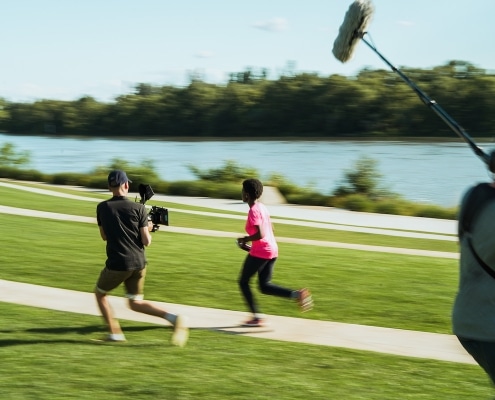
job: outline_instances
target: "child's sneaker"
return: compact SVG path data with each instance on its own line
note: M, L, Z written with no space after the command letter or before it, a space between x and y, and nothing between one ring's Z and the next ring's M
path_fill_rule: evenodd
M313 302L311 293L308 288L303 288L298 291L299 296L297 300L302 312L310 311L313 307Z
M266 325L264 321L260 318L254 318L242 324L243 327L262 327Z

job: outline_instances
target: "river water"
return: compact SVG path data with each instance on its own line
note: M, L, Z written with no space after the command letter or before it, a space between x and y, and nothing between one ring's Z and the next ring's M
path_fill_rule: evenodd
M473 183L491 179L484 164L463 141L434 141L430 142L402 141L245 141L181 141L57 138L38 136L23 136L0 134L0 147L7 143L12 143L17 151L30 151L30 167L45 173L70 172L89 172L97 166L107 166L112 159L119 158L137 164L146 159L152 160L162 181L191 180L195 178L187 166L192 165L203 170L223 166L226 161L233 160L239 165L256 169L261 180L273 173L281 174L291 182L301 186L309 186L325 194L329 194L342 182L345 172L352 169L358 159L367 156L377 161L377 169L382 175L381 183L386 189L399 194L409 200L447 206L456 206L463 192ZM479 143L488 152L495 148L495 143Z

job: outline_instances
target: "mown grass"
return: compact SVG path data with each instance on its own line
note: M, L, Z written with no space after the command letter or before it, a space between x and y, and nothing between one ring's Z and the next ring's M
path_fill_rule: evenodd
M448 333L450 308L457 280L456 260L431 258L288 244L282 243L273 281L295 288L311 286L319 306L310 314L304 314L310 318ZM152 246L147 251L150 275L147 279L147 296L155 300L218 308L245 309L240 297L236 280L245 254L235 247L232 239L204 237L159 232L154 235ZM1 272L4 279L91 292L98 273L104 262L105 243L100 239L96 225L7 215L0 215L0 234L5 237L14 225L23 234L12 238L10 244L14 250L0 256L5 265L16 265ZM296 307L288 307L286 301L271 297L263 297L264 311L271 314L300 316ZM401 298L399 305L395 300Z
M99 337L102 328L98 317L0 303L2 326L0 330L0 353L4 367L0 379L0 388L3 399L44 400L81 399L163 399L167 400L226 399L305 399L326 400L330 399L369 400L423 399L440 400L465 399L491 399L492 390L478 366L402 357L344 349L274 341L269 341L205 330L192 330L189 343L184 349L167 345L171 330L167 327L128 321L122 321L128 340L126 344L105 345L94 343L90 339Z
M332 399L489 399L493 392L485 375L478 366L409 358L319 346L263 340L202 330L193 330L188 347L181 349L168 346L169 330L165 327L127 321L121 321L129 342L123 345L96 345L89 340L103 332L100 318L0 303L3 324L0 330L0 354L6 367L0 377L1 398L24 399L100 398L117 399L247 399ZM293 287L307 286L312 289L316 303L314 311L302 315L286 300L258 294L264 313L450 334L450 312L457 285L457 260L410 256L280 243L280 256L275 271L274 282ZM97 225L0 214L0 232L6 250L0 253L3 279L91 292L104 260L105 243L100 239ZM153 300L226 309L245 310L236 281L245 254L236 248L231 239L194 236L160 231L154 234L152 246L147 250L149 265L145 297ZM16 190L17 200L26 208L54 207L52 201L63 203L67 214L84 215L88 202L35 195ZM243 221L229 221L236 224L238 231L242 231ZM0 204L5 204L5 197L0 194ZM90 203L93 214L95 204Z
M278 223L275 226L277 236L330 241L371 245L410 248L436 251L457 252L457 243L453 241L407 238L384 235L371 235L363 233L308 227L297 225ZM96 205L98 201L108 198L108 194L95 197L92 191L88 201L71 199L28 192L11 188L0 186L0 195L2 205L23 208L32 208L40 211L55 212L92 217L95 216ZM195 207L172 203L153 202L154 205L164 206L173 210L170 215L171 225L194 228L218 230L230 232L238 232L242 234L245 215L237 213L226 213L222 211L201 207ZM187 213L192 210L217 214L218 217ZM66 190L62 193L73 194L86 197L86 192L72 191ZM280 219L288 221L295 221L288 219Z

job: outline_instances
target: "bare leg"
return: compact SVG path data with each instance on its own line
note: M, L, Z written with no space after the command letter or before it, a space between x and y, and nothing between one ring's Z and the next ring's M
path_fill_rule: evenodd
M141 313L158 317L165 318L167 312L164 310L156 306L150 302L143 300L133 300L129 299L129 306L131 310Z
M164 318L170 322L171 322L174 328L174 332L171 339L172 344L181 347L185 346L187 342L189 334L188 322L186 317L169 313L162 309L147 301L141 300L135 300L129 299L129 307L134 311L158 317Z
M107 298L107 295L99 292L95 291L96 300L101 313L109 330L110 334L122 334L122 331L119 322L114 318L112 310Z

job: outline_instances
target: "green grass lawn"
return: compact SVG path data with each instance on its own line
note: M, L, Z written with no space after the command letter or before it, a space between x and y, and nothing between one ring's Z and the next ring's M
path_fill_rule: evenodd
M100 318L0 303L3 324L0 330L0 354L4 367L0 376L0 392L5 399L122 399L126 398L147 399L406 399L492 399L493 392L483 371L474 365L416 359L336 348L264 340L205 330L193 330L188 346L182 349L169 346L170 328L122 320L128 343L107 345L96 344L89 340L104 332ZM301 315L293 305L282 299L259 295L264 313L450 334L450 312L457 285L457 260L410 256L280 243L280 256L275 269L274 282L296 288L306 285L312 289L316 304L314 311ZM0 214L0 233L6 249L0 253L2 267L1 279L11 280L90 292L104 261L105 244L100 238L97 226L93 224L51 220ZM160 231L153 234L153 243L147 251L149 266L145 295L149 300L245 311L236 281L245 253L237 249L231 239L175 234ZM56 198L0 187L0 204L93 217L96 203ZM244 221L198 216L197 228L210 228L243 231ZM383 236L367 235L347 237L347 233L328 230L341 238L377 244L384 240ZM320 230L304 229L304 235L320 235ZM417 245L417 239L401 239L405 248L409 242ZM439 244L431 242L431 251ZM178 212L174 224L179 225ZM122 295L121 288L113 294Z
M80 315L0 303L3 324L0 330L0 354L4 368L0 377L0 388L3 399L61 400L66 399L178 399L182 400L211 399L319 399L374 400L417 399L448 400L491 399L492 390L478 366L401 357L329 347L264 340L205 330L192 330L189 343L184 349L168 345L171 332L169 327L126 321L121 321L129 341L123 344L98 344L90 340L99 336L102 329L99 317Z
M446 333L450 331L450 309L457 282L456 260L360 251L280 243L280 255L275 270L274 281L293 288L311 287L318 304L313 312L306 315L310 318ZM147 251L149 270L146 295L155 300L217 308L244 309L236 282L245 254L236 247L232 239L195 236L158 231L154 236L152 245ZM2 278L6 279L83 291L92 291L97 275L104 263L105 243L101 240L96 224L69 222L0 214L0 235L5 238L14 226L20 234L11 238L9 245L18 250L4 253L0 256L3 264L16 267L3 269ZM289 307L284 299L263 296L265 313L293 316L299 316L297 308Z

